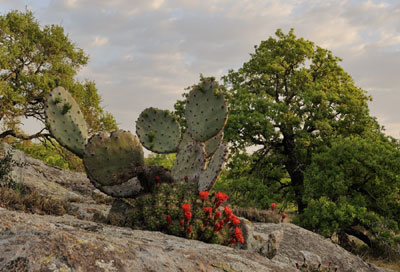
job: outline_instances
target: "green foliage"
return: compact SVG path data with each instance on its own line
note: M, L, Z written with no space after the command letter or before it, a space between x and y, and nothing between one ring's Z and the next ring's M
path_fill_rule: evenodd
M229 208L222 209L220 206L222 202L220 194L213 194L207 197L203 196L204 201L200 196L196 185L182 182L173 184L159 183L153 189L153 193L140 196L133 200L128 200L124 203L129 206L123 217L128 218L124 221L123 225L129 226L135 229L140 229L158 231L177 236L204 241L205 242L226 245L232 245L237 242L239 237L243 238L240 228L238 228L240 221L232 212ZM112 224L120 224L121 222L116 220L117 216L111 212L109 218ZM211 208L211 212L207 213L204 209L207 207ZM182 205L186 205L187 210L185 212ZM220 212L220 217L215 215ZM118 213L122 210L118 208Z
M176 153L164 154L150 153L145 159L145 164L149 166L156 165L162 166L170 170L171 170L175 162L176 157Z
M249 61L245 63L238 71L231 71L223 78L229 94L229 109L230 115L225 132L225 137L232 145L232 150L236 153L250 146L256 146L258 149L254 156L252 168L257 168L261 169L265 166L275 166L278 170L285 169L290 177L290 194L292 194L300 212L304 211L305 205L303 201L304 181L303 174L310 165L312 156L318 147L325 144L338 135L362 134L366 131L377 128L373 119L369 116L367 103L369 99L361 89L355 86L352 79L339 65L340 59L332 55L330 51L314 45L314 43L295 36L292 29L287 35L279 29L276 33L277 38L270 38L257 46ZM280 179L274 181L280 183Z
M394 248L400 241L399 237L400 213L400 150L397 142L389 139L381 138L364 139L358 136L339 138L331 142L331 146L322 147L319 153L314 155L312 162L305 174L305 190L304 199L308 205L303 214L299 215L294 222L327 237L337 233L345 233L353 235L361 239L370 247L375 243L383 243Z
M254 207L260 209L267 209L272 202L283 203L283 209L293 199L293 195L290 190L290 180L286 175L284 169L276 167L270 162L266 163L258 158L256 154L250 155L244 152L240 153L238 152L232 156L228 162L227 169L222 174L220 178L213 189L224 192L230 195L232 205L243 207Z
M41 160L47 164L69 170L74 170L70 167L69 163L61 153L60 155L60 147L56 142L50 143L48 140L43 143L35 143L31 141L23 141L15 143L15 148L23 151L27 155L34 158Z
M29 10L24 12L12 11L5 15L0 15L0 65L2 69L0 73L0 122L7 131L13 131L19 138L24 139L24 135L18 130L18 126L23 118L34 118L45 124L44 105L45 99L50 90L60 85L71 91L81 108L89 127L89 132L104 130L108 131L116 128L116 123L111 114L105 113L100 104L101 100L94 83L89 81L81 82L76 81L74 77L79 69L87 64L88 58L82 49L77 48L64 32L63 27L56 25L47 25L42 27Z

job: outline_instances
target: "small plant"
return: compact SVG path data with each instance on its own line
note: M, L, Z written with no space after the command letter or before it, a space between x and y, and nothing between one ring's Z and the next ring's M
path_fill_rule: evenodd
M176 183L172 185L164 183L156 182L154 190L151 194L140 196L133 200L126 202L130 206L122 217L127 219L123 225L126 225L136 229L159 231L169 234L186 238L200 240L206 242L220 244L229 246L238 242L243 244L244 240L241 229L239 227L240 223L239 219L228 206L223 207L221 206L229 197L221 192L211 194L207 191L202 191L198 193L194 184L183 182ZM113 222L113 217L108 218L112 224L120 225L120 222Z

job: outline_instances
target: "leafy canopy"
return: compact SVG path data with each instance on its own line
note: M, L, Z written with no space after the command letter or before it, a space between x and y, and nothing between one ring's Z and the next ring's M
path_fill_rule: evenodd
M362 138L358 136L344 138L339 138L332 141L330 146L323 147L319 153L314 155L312 162L305 174L305 190L304 199L308 204L303 214L296 218L295 222L309 229L329 237L335 233L345 233L355 235L370 245L374 242L385 243L391 246L396 242L396 236L399 244L400 212L400 150L397 142L389 139L369 138Z
M1 68L0 75L0 121L5 131L0 132L0 138L10 135L24 139L28 139L40 137L49 137L49 133L40 133L28 136L23 134L18 127L22 118L35 118L45 125L44 102L49 90L60 84L70 91L81 107L87 121L90 131L111 130L117 127L114 118L109 113L105 113L100 104L101 100L94 83L90 81L78 82L74 78L78 70L88 62L88 56L71 42L61 26L53 25L40 26L30 11L21 12L13 11L0 17L0 64Z
M378 131L379 127L374 119L370 117L367 103L370 99L363 90L357 87L350 76L339 65L340 59L332 55L330 51L314 45L314 43L295 36L293 29L286 35L280 30L275 31L277 38L272 37L256 46L248 61L237 71L231 70L223 79L230 98L228 124L225 130L225 138L231 143L234 156L250 147L256 149L252 156L252 164L249 173L261 176L256 172L262 172L264 168L272 163L279 170L284 170L290 177L290 184L279 184L288 190L288 194L292 194L299 211L303 211L306 205L303 201L304 185L304 173L310 165L312 157L319 147L339 136L361 135L371 131Z

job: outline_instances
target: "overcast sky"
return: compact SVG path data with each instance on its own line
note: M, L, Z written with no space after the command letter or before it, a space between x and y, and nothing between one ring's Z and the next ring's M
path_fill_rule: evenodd
M0 0L0 13L4 14L13 9L30 9L41 24L57 24L62 26L73 42L90 56L89 64L79 72L78 78L94 80L103 99L103 106L115 116L120 128L135 131L135 121L142 110L151 106L171 110L175 101L180 99L185 87L198 82L200 73L219 78L230 69L237 69L246 61L256 45L272 36L279 27L286 33L293 27L298 37L303 37L333 51L334 55L343 58L342 66L354 79L357 85L367 91L374 101L369 104L371 112L385 127L388 134L400 139L400 0L251 0L72 0Z

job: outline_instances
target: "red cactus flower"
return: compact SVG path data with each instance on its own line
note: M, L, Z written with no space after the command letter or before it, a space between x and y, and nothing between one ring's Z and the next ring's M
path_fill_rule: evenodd
M199 196L200 194L200 197L203 201L207 199L208 198L209 192L207 191L200 191Z
M282 220L286 218L287 216L287 214L285 213L283 214L282 215Z
M217 232L220 230L220 225L221 224L217 223L214 228L214 231Z
M169 215L166 216L167 222L167 224L170 225L171 223L171 216Z
M185 212L184 214L186 221L190 221L191 217L192 217L192 213L190 212Z
M214 216L214 220L218 220L221 215L221 212L219 211L217 211Z
M238 238L237 236L238 242L243 243L244 243L244 239L243 235L240 235Z
M227 205L224 209L224 213L228 216L229 216L233 213L231 209L231 207L230 209Z
M180 219L180 224L183 229L184 227L184 225L185 223L183 218L181 221Z
M231 221L234 226L235 224L235 226L240 224L240 219L238 217L234 216Z
M212 214L212 208L210 207L205 207L204 210L206 214L207 214L209 215L207 216L211 218Z
M229 243L229 244L233 244L236 243L236 239L234 237Z
M209 224L208 220L207 222L206 220L203 224L203 227L207 227Z
M215 193L217 194L215 195L218 200L218 201L222 201L223 202L227 200L228 198L229 197L225 194L221 192L217 192L219 193Z
M188 227L187 232L189 235L192 231L192 227Z
M191 208L190 204L182 204L182 206L181 207L184 212L189 212Z
M242 230L238 227L236 227L234 231L234 234L237 235L241 235L242 234Z
M271 207L272 211L274 211L276 207L276 203L272 202L274 203L271 203Z

